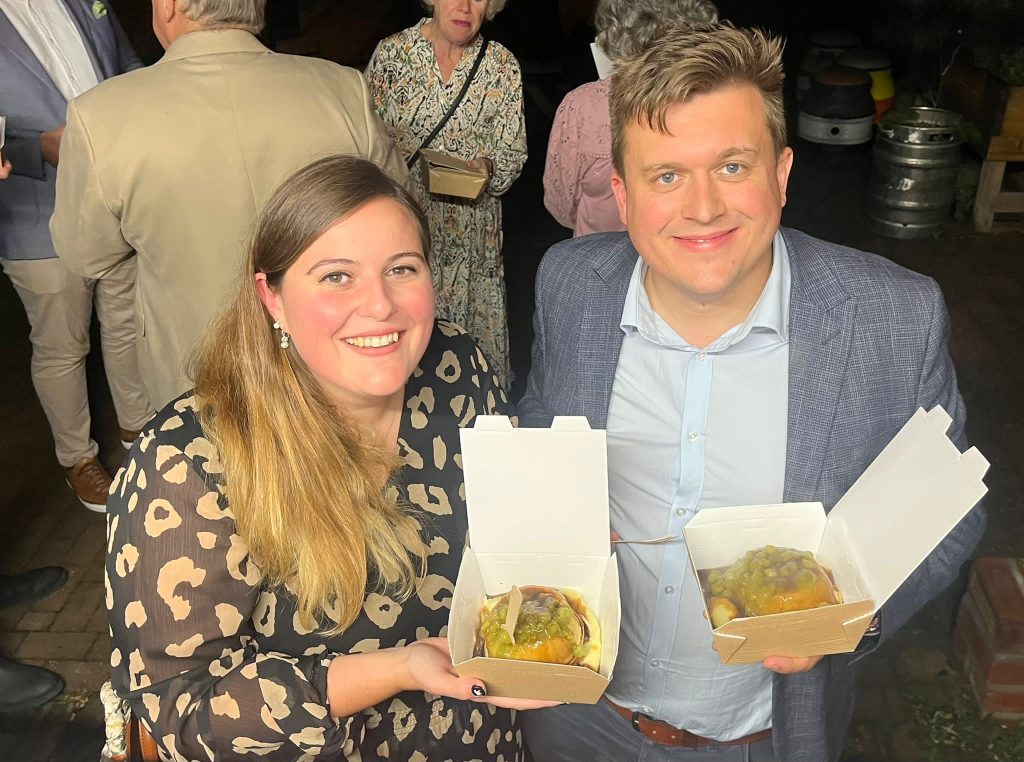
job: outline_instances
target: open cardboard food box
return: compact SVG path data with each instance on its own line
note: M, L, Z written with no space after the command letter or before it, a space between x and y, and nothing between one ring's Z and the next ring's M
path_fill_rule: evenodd
M469 527L469 545L463 557L451 606L448 633L453 662L460 675L482 678L490 695L579 703L596 703L609 683L617 654L620 616L617 561L610 551L606 440L604 430L591 430L585 417L555 417L551 427L515 429L505 416L478 416L473 427L460 431ZM601 629L601 661L599 673L585 667L472 656L484 597L507 593L512 586L536 585L576 589L593 610Z
M472 168L465 160L437 151L422 149L420 153L422 176L429 192L437 194L449 195L472 199L479 197L487 183L488 179L486 174Z
M844 603L803 611L735 619L713 630L713 638L723 664L754 663L772 655L798 657L854 651L874 614L988 490L982 480L990 464L975 447L961 454L945 434L952 418L938 406L927 412L920 408L827 515L819 502L704 509L685 526L684 535L694 572L730 565L747 552L768 544L813 552L818 562L831 570Z

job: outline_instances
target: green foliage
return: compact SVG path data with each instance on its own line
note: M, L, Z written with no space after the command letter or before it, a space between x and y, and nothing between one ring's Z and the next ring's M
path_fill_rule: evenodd
M1024 726L1004 723L989 716L982 716L964 675L955 670L947 670L934 680L899 684L895 692L898 701L905 709L905 714L897 723L883 715L876 719L855 719L847 738L843 756L859 755L866 760L890 760L899 758L899 737L908 738L921 754L917 758L935 762L1018 762L1024 758Z
M997 71L1002 80L1011 85L1024 85L1024 46L1004 52L1001 58L1000 65Z

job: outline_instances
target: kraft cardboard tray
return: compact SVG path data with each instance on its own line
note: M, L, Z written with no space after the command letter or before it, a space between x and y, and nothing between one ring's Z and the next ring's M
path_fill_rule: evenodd
M420 154L422 176L429 192L437 194L448 195L471 199L476 199L482 192L488 181L487 175L474 169L464 160L444 153L423 148Z
M604 430L591 430L584 417L555 417L551 428L515 429L505 416L478 416L474 427L461 430L470 544L463 557L453 596L447 632L454 664L459 674L483 679L490 695L580 703L597 703L609 683L617 655L620 615L617 560L610 546L608 504L606 438ZM513 586L536 585L575 589L584 597L600 623L602 648L599 673L584 667L472 656L483 598L503 594Z
M844 603L809 610L755 617L740 617L712 631L723 664L742 664L760 661L769 656L801 657L854 651L874 614L971 509L988 490L982 479L990 464L975 447L961 454L946 434L952 418L938 406L927 412L920 408L826 516L821 503L798 503L706 509L699 512L683 530L694 572L730 565L746 552L769 544L814 552L816 559L832 571Z

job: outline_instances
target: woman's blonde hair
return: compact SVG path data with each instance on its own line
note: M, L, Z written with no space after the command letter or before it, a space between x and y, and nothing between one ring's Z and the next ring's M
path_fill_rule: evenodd
M302 253L329 228L373 199L390 198L405 207L416 221L425 253L430 245L427 221L412 196L372 162L345 155L321 159L294 174L276 191L257 218L240 279L230 301L204 335L192 361L197 411L205 435L218 448L225 472L225 489L239 532L269 587L288 586L297 598L299 615L307 628L324 615L336 623L326 629L338 633L359 615L368 587L404 600L411 595L425 566L426 553L417 518L398 504L395 489L385 487L398 459L369 440L328 397L294 348L284 349L257 292L254 274L264 272L271 289L279 288L283 275Z

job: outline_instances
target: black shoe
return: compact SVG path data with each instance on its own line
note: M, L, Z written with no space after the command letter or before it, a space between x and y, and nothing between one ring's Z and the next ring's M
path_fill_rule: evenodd
M68 579L68 572L62 567L52 566L34 569L20 574L10 575L0 575L0 608L4 608L35 601L47 596L62 587Z
M15 712L30 709L46 703L60 694L64 688L64 682L60 676L46 669L24 664L0 657L0 712Z

